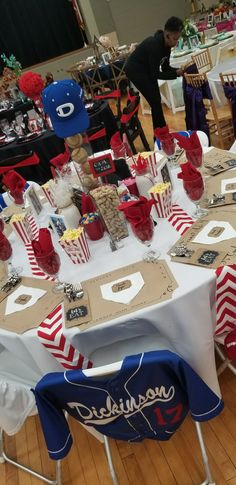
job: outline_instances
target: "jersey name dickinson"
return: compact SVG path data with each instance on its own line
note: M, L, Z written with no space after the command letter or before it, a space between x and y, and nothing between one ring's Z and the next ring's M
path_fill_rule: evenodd
M50 457L54 459L64 458L72 446L72 439L67 421L64 415L64 410L85 425L94 427L99 432L116 439L133 442L145 439L168 440L179 427L189 411L195 421L205 421L219 414L223 407L223 402L203 381L181 357L167 350L143 353L125 358L120 371L112 377L107 378L96 378L86 377L82 371L70 371L63 373L51 373L42 378L34 390L39 414Z

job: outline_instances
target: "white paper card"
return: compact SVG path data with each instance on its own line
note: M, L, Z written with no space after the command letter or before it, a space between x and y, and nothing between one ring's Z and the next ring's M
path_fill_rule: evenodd
M234 187L236 184L236 177L229 179L223 179L221 182L221 193L224 194L231 193L235 192L235 188L232 187L232 188L227 189L227 185L228 187L231 183Z
M144 284L143 278L140 272L136 272L125 277L100 286L101 291L103 299L116 302L125 304L129 304L142 288ZM125 288L123 288L124 286L130 286ZM118 289L118 291L114 291L114 289Z
M22 285L21 285L12 293L8 296L6 306L5 315L9 315L16 312L24 310L34 305L38 300L40 298L46 293L46 291L41 289L33 288ZM29 301L23 304L21 303L17 303L14 301L22 295L26 295L30 297Z
M208 222L208 223L197 235L192 241L193 243L206 244L212 245L220 242L226 240L236 237L236 232L232 226L231 225L231 224L225 221L220 221L215 220ZM213 236L209 236L209 233L215 228L222 228L223 230L221 234L217 237Z

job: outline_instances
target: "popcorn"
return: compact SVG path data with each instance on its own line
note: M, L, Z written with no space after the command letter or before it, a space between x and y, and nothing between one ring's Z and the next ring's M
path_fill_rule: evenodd
M164 218L169 216L171 214L172 210L171 183L169 182L165 183L159 183L155 185L150 189L149 188L149 193L154 201L155 201L155 206L157 213L160 218Z
M33 235L30 223L28 217L28 215L24 213L20 213L22 214L15 214L11 217L10 222L10 224L15 233L20 237L24 244L29 244L33 238ZM36 222L34 221L34 222L36 226Z
M63 234L59 241L60 244L70 258L74 264L86 263L90 257L90 253L85 235L83 227L76 229L67 229Z
M63 241L71 241L80 237L80 236L83 232L83 228L71 229L70 228L65 231L64 231L63 235L60 240Z

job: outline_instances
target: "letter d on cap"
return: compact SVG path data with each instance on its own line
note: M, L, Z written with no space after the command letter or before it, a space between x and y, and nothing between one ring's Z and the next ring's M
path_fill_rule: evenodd
M60 117L67 117L71 115L74 111L74 105L72 103L68 102L58 106L56 109L57 115Z

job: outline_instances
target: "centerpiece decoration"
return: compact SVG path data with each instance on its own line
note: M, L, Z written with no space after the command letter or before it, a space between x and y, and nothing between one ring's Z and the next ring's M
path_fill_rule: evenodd
M197 26L193 23L191 21L189 18L185 18L183 24L182 36L180 39L179 44L181 45L182 43L182 48L186 46L189 49L193 48L192 47L191 38L194 37L199 41L201 40L201 35L199 31L198 30Z
M21 75L21 71L22 67L19 61L18 62L13 54L11 54L8 59L4 52L1 57L5 65L2 75L0 78L0 97L5 98L17 98L18 94L17 82L20 75Z

